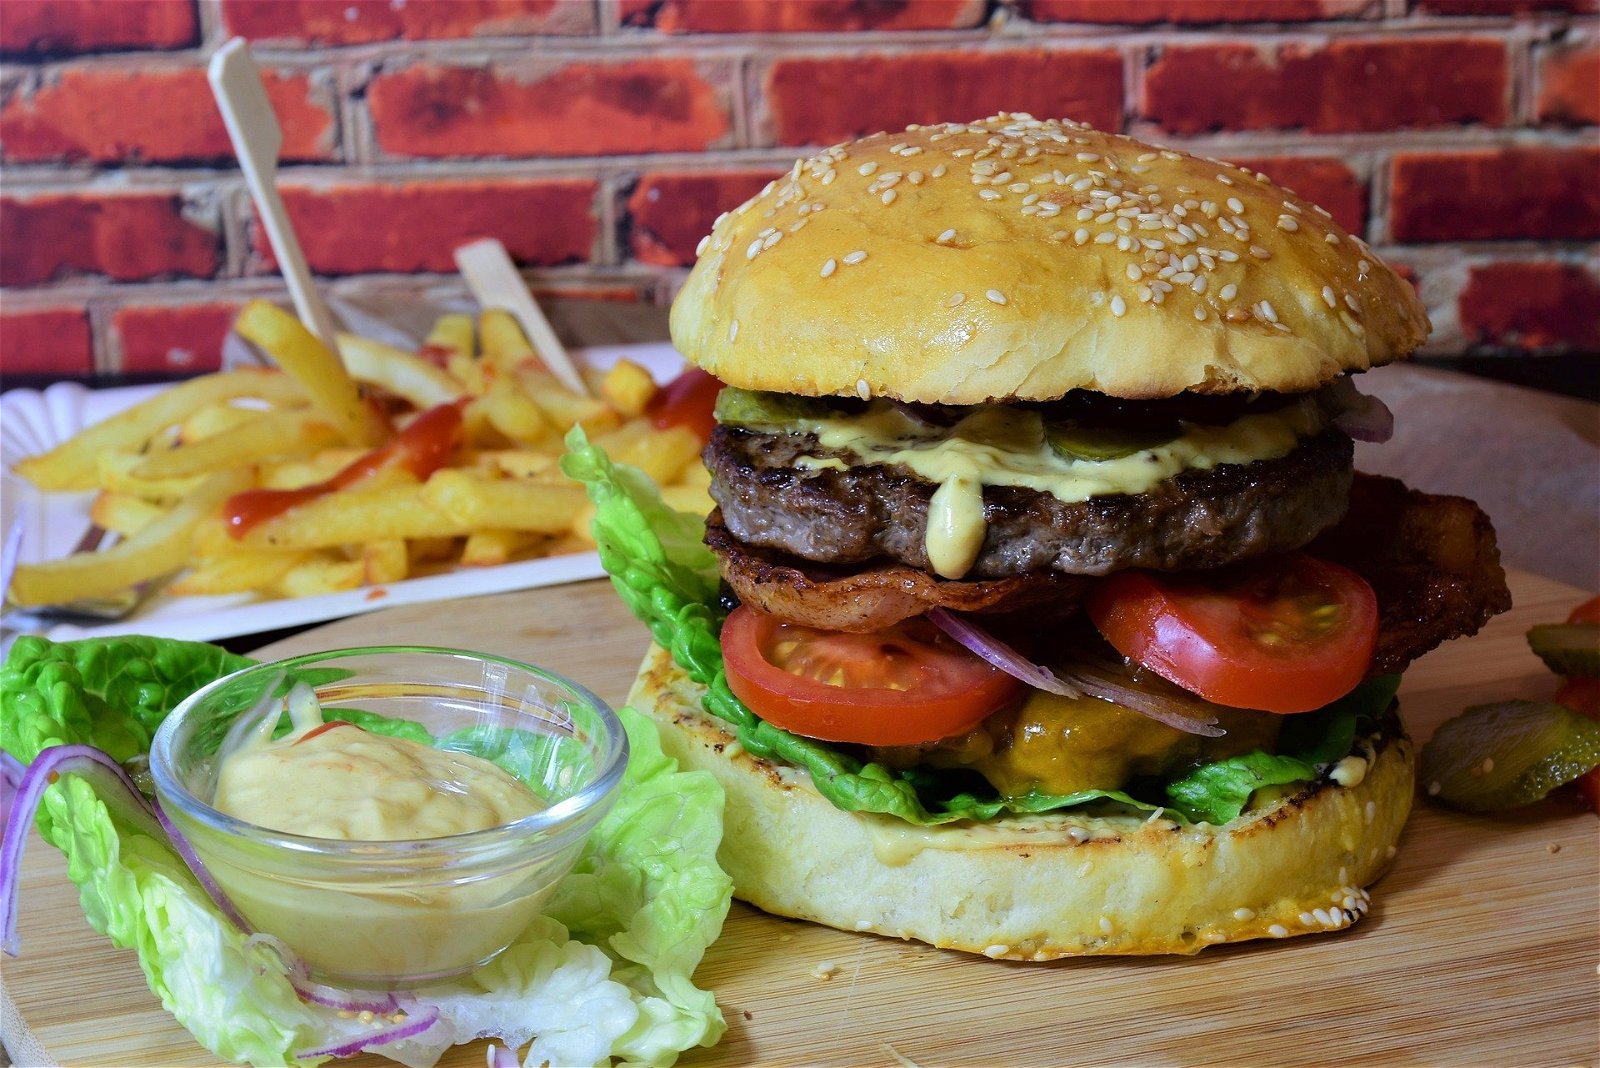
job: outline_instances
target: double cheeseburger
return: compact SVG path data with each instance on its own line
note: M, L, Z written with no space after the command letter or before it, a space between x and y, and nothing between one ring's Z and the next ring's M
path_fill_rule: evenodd
M1444 639L1471 632L1510 604L1489 524L1471 501L1418 494L1391 480L1353 474L1353 437L1383 438L1389 413L1356 390L1349 376L1409 355L1430 329L1413 289L1321 209L1251 170L1067 123L1005 113L980 122L919 127L836 146L806 160L714 226L671 314L672 339L689 361L723 383L706 457L715 503L705 536L723 576L722 673L700 686L660 648L647 659L631 700L660 723L669 754L714 774L728 795L722 860L743 900L774 913L1008 959L1191 952L1212 944L1344 929L1367 912L1369 886L1391 861L1413 797L1413 753L1392 701L1401 668Z

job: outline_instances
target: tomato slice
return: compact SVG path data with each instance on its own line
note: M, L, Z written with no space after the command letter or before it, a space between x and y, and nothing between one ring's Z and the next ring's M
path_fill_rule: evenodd
M1566 679L1555 695L1555 702L1592 719L1600 720L1600 678L1574 677ZM1577 789L1591 809L1600 812L1600 767L1595 767L1576 780ZM1600 606L1600 597L1580 607L1579 611L1594 606ZM1589 622L1598 620L1571 618L1568 622Z
M759 716L786 730L820 740L876 745L908 745L948 737L969 730L1020 693L1023 684L967 651L925 620L914 619L865 635L802 627L741 605L725 621L721 639L729 688Z
M1565 622L1570 624L1585 623L1600 623L1600 596L1596 596L1574 608Z
M698 368L689 368L659 390L645 409L657 429L667 429L677 426L686 426L703 441L708 441L715 426L714 410L716 398L723 384L710 374Z
M1114 575L1097 586L1088 603L1089 618L1122 656L1211 701L1228 706L1291 714L1316 709L1349 692L1367 675L1377 632L1377 599L1367 582L1346 568L1293 552L1202 576L1178 576L1131 570Z

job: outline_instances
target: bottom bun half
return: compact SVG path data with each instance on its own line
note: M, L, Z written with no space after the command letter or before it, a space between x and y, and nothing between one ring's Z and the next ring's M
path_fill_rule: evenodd
M1387 869L1410 809L1414 786L1413 746L1397 725L1357 745L1365 759L1344 761L1337 777L1286 792L1223 826L1181 823L1160 817L1055 815L922 827L888 817L839 811L813 788L807 772L752 757L723 723L701 711L702 688L687 678L660 647L651 647L628 701L660 726L664 750L685 768L709 770L726 792L725 834L718 858L734 882L736 896L763 910L851 931L872 932L997 958L1040 961L1079 955L1189 954L1214 944L1333 931L1349 927L1367 913L1369 885Z

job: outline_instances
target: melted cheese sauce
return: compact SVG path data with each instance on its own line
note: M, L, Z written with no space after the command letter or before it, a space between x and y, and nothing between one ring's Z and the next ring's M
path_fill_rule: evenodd
M800 457L797 465L813 469L841 469L868 464L898 464L940 487L930 503L925 545L933 571L946 578L961 578L977 558L986 532L982 496L985 486L1016 486L1047 493L1070 505L1098 496L1143 493L1181 472L1280 458L1322 429L1325 420L1314 400L1307 398L1272 412L1246 415L1223 427L1186 423L1177 439L1115 459L1091 460L1063 456L1049 445L1039 412L1002 406L983 406L950 428L930 427L881 402L858 416L834 418L800 418L786 428L814 434L822 448L843 453L844 457Z

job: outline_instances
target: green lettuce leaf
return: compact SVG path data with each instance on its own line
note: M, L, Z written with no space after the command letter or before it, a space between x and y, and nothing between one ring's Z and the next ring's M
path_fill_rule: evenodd
M711 994L694 986L691 973L719 932L731 899L731 884L714 859L721 836L721 790L708 774L680 772L661 752L653 724L629 708L620 710L633 749L621 798L589 839L570 879L559 886L550 910L494 962L460 979L420 989L412 996L440 1006L440 1024L387 1052L417 1065L429 1065L452 1043L490 1035L517 1049L530 1042L527 1064L671 1064L684 1048L715 1043L726 1026ZM168 846L119 822L84 780L68 775L46 792L37 822L46 839L62 851L90 924L120 947L135 949L152 991L201 1044L226 1059L260 1065L296 1063L293 1052L322 1044L346 1027L328 1010L300 1002L276 953L248 941L222 917ZM209 645L150 638L113 638L58 644L32 637L18 640L0 671L0 745L25 763L51 744L114 746L124 757L143 752L163 716L190 691L252 661ZM422 728L358 712L364 727L409 736Z
M1399 674L1371 678L1339 700L1319 710L1288 719L1279 738L1279 754L1269 754L1259 750L1206 765L1167 785L1167 795L1173 808L1191 820L1223 825L1240 815L1257 789L1314 780L1322 767L1348 756L1358 736L1369 733L1392 704L1400 683Z
M728 689L719 639L723 610L718 602L715 559L702 543L703 524L699 517L670 510L651 481L636 469L612 463L604 452L590 443L580 427L568 433L562 471L585 485L596 509L592 527L602 561L618 593L690 678L706 688L703 708L729 725L743 748L757 757L780 761L808 772L816 789L840 810L887 814L917 825L933 825L964 819L989 820L1008 813L1037 814L1092 803L1110 802L1144 812L1169 807L1192 819L1207 819L1227 811L1241 794L1245 802L1257 785L1281 784L1315 776L1315 767L1349 753L1355 720L1345 713L1299 717L1303 755L1276 759L1262 752L1204 767L1174 786L1178 791L1161 800L1140 799L1122 791L1093 790L1067 795L1034 794L1013 798L948 789L948 777L866 763L833 746L787 732L759 718ZM1353 700L1362 707L1371 702L1353 695L1329 710Z

